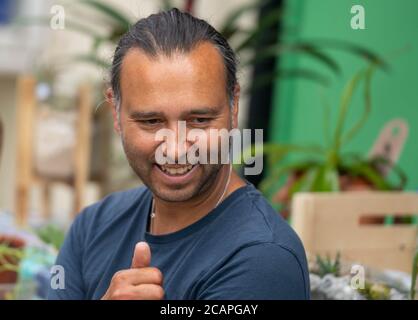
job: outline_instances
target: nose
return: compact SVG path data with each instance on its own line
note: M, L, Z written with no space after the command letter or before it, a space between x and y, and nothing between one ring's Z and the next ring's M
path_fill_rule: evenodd
M187 132L186 121L176 121L171 124L169 128L173 135L173 138L167 141L167 150L166 156L170 163L183 164L187 164L187 151L191 144L187 140Z

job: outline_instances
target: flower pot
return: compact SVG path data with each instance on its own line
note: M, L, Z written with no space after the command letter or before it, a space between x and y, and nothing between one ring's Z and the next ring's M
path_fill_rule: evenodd
M303 175L304 171L297 171L290 174L287 179L286 183L282 186L274 196L272 200L276 203L280 203L282 206L281 215L287 220L290 216L291 190L293 186ZM339 177L340 190L343 192L346 191L366 191L375 190L372 184L368 181L361 177L356 176L352 176L345 174L341 174ZM384 217L369 216L365 216L360 219L359 224L384 224Z
M6 245L10 248L17 249L23 248L25 246L25 242L21 239L17 237L5 235L0 235L0 245ZM16 283L18 275L16 271L10 270L6 270L4 271L0 271L0 284L11 284ZM6 254L1 256L0 263L0 270L2 266L6 262L13 265L19 265L19 259Z

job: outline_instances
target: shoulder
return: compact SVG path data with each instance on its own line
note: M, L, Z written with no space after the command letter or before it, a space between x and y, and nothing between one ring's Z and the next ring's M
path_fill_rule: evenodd
M283 219L277 211L273 209L265 197L254 187L250 185L240 191L240 195L225 208L225 214L216 224L215 239L217 239L214 247L223 248L221 257L213 251L213 255L217 257L206 277L211 277L225 273L229 279L246 275L254 278L240 280L266 284L270 282L280 287L285 285L289 288L298 288L298 297L304 296L309 297L309 276L305 251L299 238L288 222ZM227 278L221 281L228 281Z
M300 299L305 299L309 298L309 275L304 257L293 249L276 242L265 242L248 246L237 252L235 256L231 258L239 273L246 274L254 278L253 282L259 283L263 283L268 286L270 284L277 290L286 288L286 292L295 298Z
M272 207L268 201L254 186L250 185L245 188L245 194L237 201L230 206L233 212L229 217L236 230L243 237L239 237L242 247L249 247L258 244L273 244L290 252L300 259L304 258L305 254L303 246L298 236L288 222L282 218L280 214Z
M242 248L232 255L214 270L201 278L199 288L197 295L199 299L244 299L249 300L256 299L260 300L271 299L309 299L310 294L309 277L306 266L302 260L291 250L276 243L272 242L266 242L262 243L256 243Z

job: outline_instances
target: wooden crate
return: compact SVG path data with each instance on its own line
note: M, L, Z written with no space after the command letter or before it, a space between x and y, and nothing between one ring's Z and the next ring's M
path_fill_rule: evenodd
M308 254L334 255L339 251L343 259L348 261L357 262L376 269L393 269L411 272L413 255L417 247L417 226L409 224L378 225L368 224L360 224L360 218L364 216L378 216L391 215L395 216L418 215L418 194L410 192L384 192L362 191L360 192L328 193L302 193L295 195L292 204L292 225L300 237Z

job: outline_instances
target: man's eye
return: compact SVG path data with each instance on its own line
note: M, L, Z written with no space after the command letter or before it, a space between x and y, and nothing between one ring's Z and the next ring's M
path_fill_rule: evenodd
M159 119L149 119L145 120L140 120L141 123L147 125L155 125L161 123L161 120Z
M196 118L192 119L193 124L194 123L201 124L208 123L210 120L210 118Z

